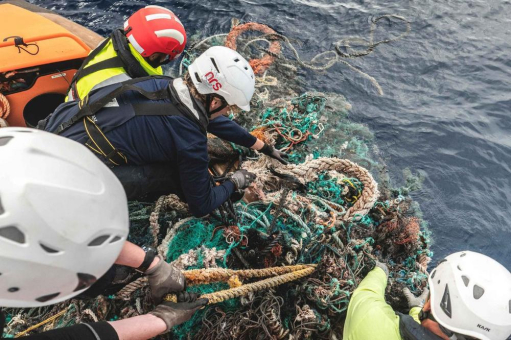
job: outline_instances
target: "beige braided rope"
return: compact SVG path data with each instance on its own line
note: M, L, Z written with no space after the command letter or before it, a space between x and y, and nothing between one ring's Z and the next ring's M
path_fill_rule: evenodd
M235 275L241 279L262 278L260 277L276 276L305 269L311 267L315 267L315 265L293 265L295 266L278 267L274 267L262 269L244 270L233 270L221 268L198 269L185 271L183 273L186 278L188 286L189 285L208 284L214 282L228 282L231 277Z
M315 269L315 266L309 266L307 268L266 279L238 287L202 295L201 298L206 298L209 300L208 304L214 304L222 302L229 299L241 297L257 291L269 289L280 285L286 283L300 279L313 273ZM165 298L166 301L177 302L177 296L169 294Z
M159 242L158 241L158 236L160 228L160 226L158 222L160 212L163 206L166 196L161 196L157 201L155 205L154 211L151 214L149 219L151 230L151 232L153 236L153 247L157 247Z
M123 288L116 294L116 298L124 300L130 300L133 293L137 290L146 286L147 286L148 282L147 277L143 276L145 277L141 277L134 281L130 283Z
M8 100L4 95L0 93L0 118L6 119L9 116L10 112L10 105Z
M346 159L321 157L317 159L310 160L298 165L289 165L278 168L278 173L287 174L297 177L303 183L314 181L318 178L318 174L322 171L334 170L345 174L349 176L358 178L363 184L364 188L360 197L353 206L348 209L345 214L341 217L342 221L358 220L367 213L374 205L379 196L378 185L368 170L351 161Z
M276 276L309 268L315 268L315 265L293 265L295 266L276 267L248 270L235 270L220 268L198 269L183 271L183 274L186 279L187 285L193 285L206 284L216 282L228 282L233 276L237 276L240 279L245 279L258 278L272 276ZM117 293L116 297L125 300L129 300L134 292L139 289L148 285L147 277L142 277L127 285Z
M178 196L174 194L169 194L171 195L166 196L164 200L164 206L166 210L174 210L178 212L182 212L185 213L189 211L188 204L187 204L180 200Z

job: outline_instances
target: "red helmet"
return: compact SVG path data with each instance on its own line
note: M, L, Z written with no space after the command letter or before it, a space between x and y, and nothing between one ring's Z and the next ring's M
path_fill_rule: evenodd
M144 57L148 57L157 52L163 53L169 55L170 59L174 59L178 55L183 52L186 44L186 32L181 22L173 12L163 7L151 5L141 9L136 12L125 22L124 27L125 33L132 46Z

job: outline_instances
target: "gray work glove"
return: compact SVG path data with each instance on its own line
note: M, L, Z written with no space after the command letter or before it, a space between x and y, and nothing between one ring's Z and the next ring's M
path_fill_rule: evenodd
M417 297L406 287L405 286L402 291L407 300L409 308L420 307L421 309L424 305L429 295L429 291L426 287L421 295Z
M154 310L148 313L162 319L165 323L168 331L173 327L189 320L196 311L206 305L209 301L208 299L204 298L197 299L200 295L192 293L183 292L178 294L177 299L177 303L165 301L158 305Z
M256 175L243 169L235 172L230 176L230 180L235 184L237 190L241 190L245 189L255 180L256 176Z
M277 160L281 163L285 165L289 164L288 163L287 161L282 158L288 158L287 154L281 151L276 149L272 146L269 145L265 143L264 146L258 151L272 158Z
M146 271L145 274L147 275L153 301L156 304L160 303L165 295L171 292L179 292L184 290L186 285L185 278L181 271L165 261L161 256L158 256L160 260L154 267Z
M389 271L388 266L384 263L380 262L376 260L375 263L375 267L378 267L382 269L385 273L388 278L389 275Z

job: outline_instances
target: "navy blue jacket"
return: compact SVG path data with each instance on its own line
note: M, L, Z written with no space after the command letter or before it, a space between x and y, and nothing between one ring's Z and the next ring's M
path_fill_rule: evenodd
M226 181L221 186L212 187L208 170L207 138L200 130L195 123L184 117L176 116L137 116L127 122L123 125L107 133L107 137L127 158L129 164L139 165L155 163L168 163L177 168L180 178L181 186L192 214L196 216L202 216L206 215L215 209L228 199L235 189L232 181ZM218 137L245 147L251 147L257 139L236 123L222 116L210 121L208 131Z
M182 189L191 212L196 216L205 216L226 201L235 190L234 184L230 181L226 181L222 185L213 187L211 183L208 168L207 137L201 130L198 124L183 116L170 115L168 116L136 116L121 125L109 130L105 130L105 135L113 145L127 157L128 165L145 165L157 163L167 163L174 168L173 172L179 174ZM209 122L207 130L218 137L248 148L254 145L257 139L236 123L222 116ZM88 138L84 131L81 122L60 134L83 144ZM141 85L150 90L169 84L172 80L158 80L146 80ZM56 126L57 117L62 114L69 103L63 103L50 118L48 126ZM116 108L109 107L101 109L96 115L100 120L102 110L118 110L122 115L123 107L129 93L118 99L120 107ZM147 100L135 95L134 101ZM198 109L195 102L194 107Z

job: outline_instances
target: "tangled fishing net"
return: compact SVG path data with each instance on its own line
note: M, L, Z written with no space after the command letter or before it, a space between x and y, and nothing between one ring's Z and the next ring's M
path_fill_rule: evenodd
M261 24L235 25L229 35L219 35L198 41L187 50L178 72L183 73L192 60L210 46L226 44L246 56L257 75L252 115L231 115L256 136L290 155L290 165L284 165L246 149L212 137L209 144L212 167L222 173L239 166L257 174L257 180L242 200L204 218L190 218L186 205L174 195L164 196L154 203L130 202L130 242L155 246L164 258L186 272L190 290L204 294L227 290L221 297L217 294L210 305L196 313L191 320L160 337L171 339L341 339L346 313L352 292L378 260L389 264L390 274L386 297L395 310L406 311L407 305L400 291L405 286L419 294L427 284L426 270L431 254L429 247L430 237L417 204L408 195L417 186L418 180L408 180L406 188L392 189L382 164L373 161L371 132L348 119L349 104L340 94L311 92L300 94L303 83L299 70L304 67L321 72L339 61L370 78L378 92L382 92L375 79L350 65L345 59L363 56L373 52L378 45L397 40L409 31L409 24L399 16L383 16L372 21L369 39L351 38L337 43L334 50L322 53L307 63L301 60L290 39ZM146 279L130 271L120 269L107 293L93 299L75 299L52 306L30 309L9 309L6 336L11 336L53 316L48 323L37 328L36 332L83 322L121 319L146 313L154 308L149 298ZM378 21L383 18L404 21L407 30L398 37L374 42L374 33ZM270 278L259 285L259 273L268 273L291 279ZM354 49L353 44L366 46L364 50ZM378 185L371 172L378 176Z

